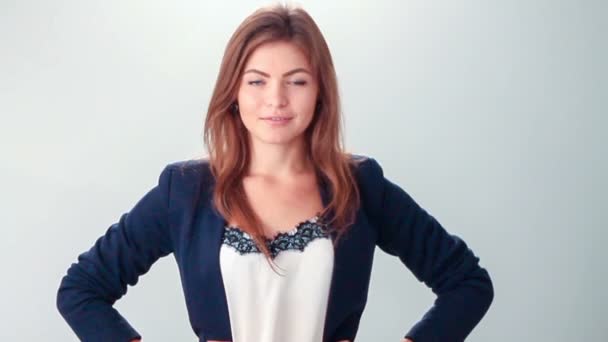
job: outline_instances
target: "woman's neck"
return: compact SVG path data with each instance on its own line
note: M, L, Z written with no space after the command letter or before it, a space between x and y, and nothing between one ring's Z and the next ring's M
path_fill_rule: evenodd
M314 169L303 142L294 142L295 143L287 144L270 144L258 142L251 144L251 157L247 176L261 176L276 179L289 179L295 176L312 172Z

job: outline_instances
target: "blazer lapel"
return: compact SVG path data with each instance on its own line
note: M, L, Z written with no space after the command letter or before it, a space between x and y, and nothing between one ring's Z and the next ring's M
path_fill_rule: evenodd
M358 326L360 314L366 302L368 289L369 279L375 244L369 241L374 241L373 232L369 227L364 211L359 209L356 214L355 222L340 239L334 249L334 261L323 336L323 341L333 341L339 339L354 338L350 334L355 330L352 325ZM322 186L321 190L324 206L329 204L329 192L326 186ZM335 241L336 234L332 233L332 240Z
M221 272L219 255L224 227L227 222L214 208L212 204L212 196L214 184L210 171L205 169L206 173L203 177L200 187L200 200L196 206L194 230L190 235L187 262L191 280L187 283L198 288L188 290L193 293L192 300L194 306L192 312L200 312L200 317L193 317L193 325L201 341L214 340L232 340L231 329L227 301Z
M206 231L206 237L201 241L202 259L210 261L201 263L202 267L201 274L202 293L206 293L206 303L202 303L204 308L201 319L205 326L204 332L206 339L228 340L232 340L230 320L225 290L221 273L219 255L223 230L226 222L216 211L211 209L203 211L206 216L203 220L205 224L199 228Z

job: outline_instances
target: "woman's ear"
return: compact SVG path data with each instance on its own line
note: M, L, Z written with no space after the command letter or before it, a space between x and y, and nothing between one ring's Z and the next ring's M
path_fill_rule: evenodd
M322 106L322 104L320 100L317 100L317 102L315 108L315 113L319 112Z

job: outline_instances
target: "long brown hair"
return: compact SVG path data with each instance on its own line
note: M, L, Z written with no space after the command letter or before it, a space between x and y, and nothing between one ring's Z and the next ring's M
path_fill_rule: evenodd
M320 86L316 109L310 124L304 132L308 155L313 164L319 180L329 188L330 201L319 216L336 235L335 244L355 219L355 214L360 204L359 193L352 168L356 160L344 150L339 96L336 75L328 46L316 24L307 12L301 8L285 5L275 5L259 9L245 19L231 37L226 47L206 117L204 131L205 144L209 154L209 162L215 181L213 204L221 215L232 220L253 238L261 251L270 259L270 254L265 243L262 224L247 200L242 183L250 161L247 129L233 109L246 60L257 47L267 42L286 41L296 44L307 56Z

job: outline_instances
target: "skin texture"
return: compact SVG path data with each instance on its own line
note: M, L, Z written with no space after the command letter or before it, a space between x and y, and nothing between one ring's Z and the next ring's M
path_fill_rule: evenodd
M244 71L237 98L241 118L251 137L255 141L253 148L259 147L279 149L285 151L299 149L304 142L302 134L312 120L318 92L317 82L306 57L294 44L282 41L264 44L256 49L249 58L245 66ZM294 117L289 124L279 128L268 125L261 117L276 115Z
M321 197L318 191L316 176L312 164L306 156L305 141L303 134L313 118L318 92L318 85L306 56L292 43L281 41L268 43L257 48L245 62L244 72L239 84L237 97L240 117L247 130L247 137L250 143L251 162L242 182L249 204L260 219L267 237L272 237L302 221L311 218L323 208ZM284 125L274 125L263 119L272 116L285 116L292 119Z

